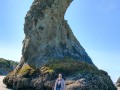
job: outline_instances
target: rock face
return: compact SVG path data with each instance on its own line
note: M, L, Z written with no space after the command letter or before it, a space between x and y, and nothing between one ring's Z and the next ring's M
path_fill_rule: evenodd
M40 65L43 65L48 62L49 59L54 58L63 58L67 56L73 58L88 62L88 63L93 64L90 58L87 54L84 49L80 44L73 34L68 24L67 25L67 21L64 20L64 15L66 11L66 10L72 1L73 0L35 0L32 5L25 18L24 33L25 31L25 38L23 42L23 50L22 52L23 56L22 58L23 62L27 62L30 66L38 68L42 66Z
M3 81L7 86L15 89L16 90L53 90L54 84L58 74L61 73L62 73L64 80L65 78L66 84L66 90L117 90L107 73L107 72L100 70L98 70L98 68L90 64L73 59L69 58L66 58L58 60L53 60L49 61L49 63L45 65L41 68L36 70L36 69L31 68L29 65L25 64L23 66L15 75L14 71L9 74L5 77Z
M117 81L116 86L119 87L120 87L120 77Z
M20 63L15 70L10 73L4 78L3 82L9 87L19 90L52 90L54 86L55 80L56 79L58 74L62 73L63 77L66 81L66 90L116 90L116 89L108 74L104 71L99 70L97 67L95 67L92 61L85 51L84 49L77 40L73 34L69 26L65 20L64 19L64 15L68 7L72 1L73 0L34 0L33 4L32 5L25 18L25 23L24 27L25 37L23 44L22 57Z
M9 60L5 60L7 59L0 58L0 75L6 75L10 72L15 69L15 68L18 64L19 63Z

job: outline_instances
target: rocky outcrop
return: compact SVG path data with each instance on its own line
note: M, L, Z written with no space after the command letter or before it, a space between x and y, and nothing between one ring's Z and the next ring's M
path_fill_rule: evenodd
M6 75L15 69L15 68L18 64L18 62L13 62L15 61L8 60L1 58L0 59L0 75Z
M66 11L66 10L72 1L73 0L34 0L33 4L32 5L25 18L24 33L25 31L25 38L23 42L23 47L22 54L23 56L21 60L24 62L28 63L31 66L37 68L41 67L43 65L48 62L49 59L58 58L63 58L67 56L73 58L88 62L88 63L93 64L93 63L90 58L87 54L84 49L80 44L73 34L71 29L67 23L68 22L64 20L64 15Z
M68 22L64 20L64 15L68 7L72 1L73 0L34 0L33 4L32 5L25 18L24 31L25 35L25 39L23 40L23 44L22 57L20 63L15 70L10 73L4 78L3 82L9 87L19 90L51 90L54 86L55 79L56 79L58 74L61 73L66 81L66 90L116 90L116 89L108 74L105 72L98 69L93 63L91 59L87 54L84 49L80 44L73 34L72 31L67 23Z
M63 74L63 78L65 79L66 83L66 90L117 90L111 80L106 71L99 70L94 66L84 62L81 62L81 61L69 58L65 58L62 60L52 60L47 64L41 68L36 70L32 68L28 65L24 64L24 65L20 71L16 73L18 75L16 76L13 71L5 77L3 82L9 87L11 87L18 90L53 90L54 84L58 74L61 73Z
M117 81L116 86L119 87L120 87L120 77Z

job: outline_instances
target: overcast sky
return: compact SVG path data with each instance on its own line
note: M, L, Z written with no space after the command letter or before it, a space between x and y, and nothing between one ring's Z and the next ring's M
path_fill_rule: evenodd
M99 68L104 70L108 72L114 82L116 82L116 81L120 75L120 4L120 0L73 0L72 4L71 4L66 13L65 18L68 22L74 34L77 38L82 46L84 47L86 51L92 59L95 65ZM23 26L24 22L24 18L27 12L28 11L33 0L0 0L0 57L13 60L15 61L19 61L21 56L22 45L22 41L24 38Z

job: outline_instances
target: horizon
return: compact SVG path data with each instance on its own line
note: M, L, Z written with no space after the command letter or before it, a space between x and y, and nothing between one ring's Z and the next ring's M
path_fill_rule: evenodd
M120 70L119 66L120 60L120 29L119 25L120 17L119 19L120 13L120 7L118 4L120 1L118 0L109 0L103 1L105 0L97 1L93 0L85 2L85 0L74 0L66 12L65 17L74 34L82 46L86 51L91 58L93 62L98 68L108 72L108 73L111 77L113 81L115 83L120 76ZM24 30L23 32L24 25L23 27L24 22L24 18L31 5L33 1L34 0L29 1L21 0L22 1L18 1L10 0L12 1L7 1L8 3L4 1L0 1L0 10L2 14L0 14L0 34L1 32L0 39L0 57L3 58L19 62L21 57L22 46L22 42L24 38Z

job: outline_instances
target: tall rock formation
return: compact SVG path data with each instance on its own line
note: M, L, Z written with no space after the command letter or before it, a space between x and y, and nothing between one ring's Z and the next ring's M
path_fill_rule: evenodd
M25 38L23 42L22 58L21 59L20 63L14 71L13 71L4 78L3 82L9 87L11 87L18 90L51 90L54 86L55 79L56 79L58 74L61 73L63 74L63 78L65 78L66 82L66 90L116 90L116 89L110 78L106 72L98 69L99 68L95 67L89 56L87 54L84 49L80 44L73 34L72 31L67 23L68 22L64 20L64 15L68 7L72 1L73 0L34 0L34 1L32 5L25 18L25 23L24 28Z
M80 44L73 34L72 30L71 29L67 23L68 22L64 20L64 15L66 11L66 10L72 1L73 0L35 0L32 5L25 18L24 33L25 31L25 38L23 42L23 48L22 52L23 58L23 62L26 62L33 67L39 68L40 67L46 63L50 60L48 59L69 57L78 59L82 61L89 62L87 63L93 64L90 58L87 54L84 49Z

